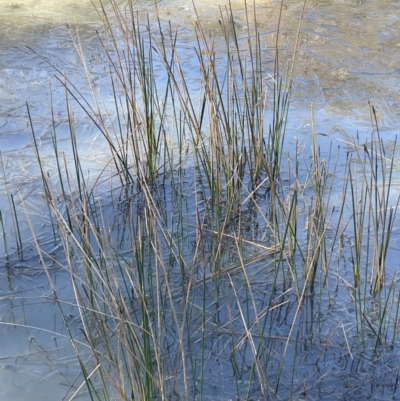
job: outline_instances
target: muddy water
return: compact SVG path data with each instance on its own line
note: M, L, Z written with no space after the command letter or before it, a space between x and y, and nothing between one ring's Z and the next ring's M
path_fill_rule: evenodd
M6 174L1 180L0 210L4 216L7 234L12 231L11 211L6 190L15 195L18 208L29 207L36 208L32 223L39 228L40 240L53 247L47 235L50 222L43 219L39 173L32 149L32 140L26 107L27 101L44 160L52 151L50 136L52 126L50 90L60 142L68 152L67 140L69 133L65 108L65 92L54 76L56 67L70 78L86 94L87 84L81 61L71 39L77 37L77 29L90 73L94 76L98 90L111 98L104 55L94 32L102 26L90 1L46 0L0 1L0 147ZM310 107L313 103L316 129L339 142L358 133L362 136L369 135L371 125L368 101L376 105L381 130L389 141L398 131L400 113L400 3L393 1L326 1L308 1L300 34L294 72L292 109L289 118L288 139L296 137L307 148L311 126ZM0 398L12 401L26 399L41 400L68 399L80 384L75 382L79 369L65 337L55 336L54 332L66 335L55 304L51 301L51 290L37 260L35 264L7 271L5 263L0 266L0 320L8 325L1 325L0 358ZM163 0L158 3L158 11L163 22L170 20L182 27L181 47L191 41L195 12L217 37L221 34L218 20L223 17L227 2L196 1L196 10L190 0ZM75 120L85 168L94 174L102 168L106 157L106 148L99 134L83 113L76 109ZM283 65L293 52L302 5L299 1L285 1L279 46ZM280 2L272 0L257 2L257 22L265 45L273 59ZM236 26L244 31L249 17L250 25L256 23L253 17L246 13L243 3L236 0L230 3L234 11ZM53 273L66 298L72 298L71 288L62 286L69 278L55 266ZM141 11L154 13L152 4L140 0L135 6ZM30 239L29 222L24 220L20 222L25 243ZM9 233L8 245L15 254L14 236ZM0 241L1 261L5 251L4 242ZM77 312L72 308L68 313L74 319ZM51 168L53 162L49 157L47 167ZM43 58L51 62L52 67Z

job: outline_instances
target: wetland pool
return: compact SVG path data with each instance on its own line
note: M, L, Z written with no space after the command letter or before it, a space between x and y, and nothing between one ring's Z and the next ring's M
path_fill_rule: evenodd
M91 353L85 346L85 334L75 300L76 290L72 284L63 246L51 236L54 223L47 210L40 169L35 155L30 123L34 128L42 160L50 180L57 188L58 182L52 137L53 127L57 128L58 146L68 164L74 162L65 90L60 79L64 73L86 99L93 99L93 91L101 97L105 109L111 108L114 101L107 58L99 39L103 24L92 2L29 0L18 2L0 0L0 149L1 153L0 208L2 219L0 249L0 398L6 400L90 400L90 395L82 384L82 376L65 323L80 343L82 361L91 361ZM204 364L204 385L199 391L197 364L201 358L201 349L193 345L194 356L184 372L197 377L183 390L178 383L170 399L198 399L217 400L240 399L270 399L279 385L276 399L323 399L329 400L400 399L398 384L400 343L397 337L400 234L395 216L386 257L387 293L384 305L371 294L364 300L365 334L361 342L351 288L354 236L344 235L343 245L330 255L329 283L319 297L305 296L301 308L297 306L298 293L283 286L275 287L271 281L270 258L256 260L250 256L268 236L262 229L262 212L268 209L267 190L257 207L250 203L242 212L247 226L240 229L255 242L246 250L252 302L243 321L239 305L249 301L245 278L225 276L221 283L218 313L213 312L215 288L211 281L191 293L193 305L200 310L205 294L210 301L206 338L201 337L203 315L191 315L193 344L201 344L208 357ZM328 171L335 165L329 198L330 205L339 208L343 201L343 180L349 155L354 154L355 143L364 144L376 130L371 104L375 109L381 138L389 160L393 160L392 185L387 204L388 209L397 207L400 166L395 142L400 120L400 2L352 1L308 0L305 8L294 65L291 100L287 121L284 153L287 159L299 161L299 179L310 180L313 129L317 134L320 158L327 159ZM227 2L163 0L156 3L161 27L178 26L177 47L187 82L197 88L199 77L194 28L197 16L215 41L215 48L224 61L224 34L219 21L226 16ZM73 118L81 165L89 183L96 182L99 199L106 205L105 214L110 221L114 215L134 206L135 214L141 207L142 197L136 190L122 200L110 187L118 187L118 178L95 180L110 163L109 145L93 122L75 103ZM261 37L266 74L273 74L276 37L281 2L274 0L256 1L257 23L241 1L233 0L230 4L241 43L246 43L248 32L256 23ZM282 71L293 54L303 3L298 1L283 1L279 48ZM197 224L192 210L197 189L195 168L189 163L178 191L185 192L184 210L191 225ZM174 197L176 182L160 183L166 196L164 208L170 215L172 232L176 216ZM135 10L157 28L154 3L141 0L134 2ZM252 369L253 344L264 348L265 373ZM266 304L270 309L262 336L254 332L255 344L247 337L265 313ZM171 361L175 361L181 349L173 341L175 333L169 333L165 340ZM223 263L235 270L237 262L229 252L233 244L227 239ZM304 194L303 214L313 206L313 189L311 185ZM156 63L154 73L162 86L167 80L162 65ZM15 235L15 209L22 217L27 210L30 218L19 219L20 238ZM37 253L35 241L45 250L47 271ZM376 348L377 327L384 327L385 340ZM299 242L307 240L309 222L299 217L304 229ZM64 320L54 299L54 285L63 304ZM287 196L292 192L290 169L285 167ZM350 227L352 211L350 203L344 208L345 220ZM196 231L187 229L188 242L196 243ZM329 220L327 234L338 218L335 210ZM179 305L183 297L175 290L174 302ZM23 244L23 259L19 256L18 241ZM267 107L266 127L273 116ZM272 75L265 84L273 91ZM264 375L269 380L265 388L260 384ZM383 326L378 325L383 311L386 320ZM105 11L112 13L111 5L104 2ZM172 312L166 319L168 326L174 319ZM230 327L222 324L229 315ZM123 8L127 2L120 0L116 3ZM124 234L118 233L117 238L123 243ZM184 375L179 369L177 384ZM179 288L178 279L173 277L172 282ZM116 392L109 399L120 399ZM233 381L232 372L240 371ZM232 363L233 351L238 353ZM84 54L85 66L79 54ZM270 297L276 291L273 304Z

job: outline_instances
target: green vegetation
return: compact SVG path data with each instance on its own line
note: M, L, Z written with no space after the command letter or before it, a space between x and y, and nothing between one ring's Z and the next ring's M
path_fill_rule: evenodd
M99 36L108 60L114 105L105 104L93 88L93 99L85 99L71 81L58 70L58 79L64 85L69 119L72 164L60 152L55 117L52 141L59 185L52 185L31 122L34 147L42 175L45 197L53 223L55 240L63 246L66 264L59 267L69 272L81 326L80 335L70 328L65 306L70 302L60 297L54 284L54 299L59 305L84 377L76 393L88 391L92 400L211 399L307 399L336 391L335 382L341 373L358 369L341 365L361 363L385 346L396 346L400 297L397 276L385 270L399 199L393 193L396 143L389 151L379 133L373 106L371 139L366 143L348 141L344 149L321 149L313 127L310 156L285 150L285 130L288 117L292 68L280 74L278 47L266 51L256 23L244 33L238 33L231 8L221 11L220 21L225 47L198 21L195 26L196 39L192 56L197 70L189 72L180 58L179 30L157 19L143 21L129 1L127 8L119 8L112 0L112 11L98 10L106 28ZM103 135L109 146L109 162L95 181L82 167L73 109L78 104ZM10 195L19 257L24 258L16 208ZM306 382L302 370L321 370L319 382ZM39 241L34 239L50 281L48 256ZM390 392L396 392L397 372L393 367ZM271 50L275 56L274 71L267 71ZM348 152L344 162L339 161L339 152ZM109 180L109 193L99 190ZM256 8L246 12L256 19ZM328 366L331 361L342 368Z

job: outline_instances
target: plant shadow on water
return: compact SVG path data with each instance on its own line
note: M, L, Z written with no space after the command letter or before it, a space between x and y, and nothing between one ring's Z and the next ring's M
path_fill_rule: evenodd
M70 132L69 159L59 147L56 122L51 137L54 150L53 171L50 175L31 121L34 147L43 184L48 217L55 237L47 241L36 235L28 204L9 195L18 252L11 256L4 238L9 275L16 274L32 256L41 265L40 275L48 279L39 300L47 299L60 308L53 327L36 328L44 335L59 335L70 339L81 373L79 384L66 377L71 391L68 400L85 393L92 399L248 399L397 399L399 294L396 271L389 266L399 195L393 194L396 142L388 149L378 131L375 108L371 106L371 139L362 144L357 138L336 149L332 142L321 151L318 134L312 129L310 155L300 153L297 142L292 150L284 142L290 99L291 63L285 76L280 74L278 34L274 62L264 50L261 32L257 31L256 8L247 10L254 24L238 33L232 9L221 10L220 24L225 47L223 56L215 49L216 37L197 23L191 68L197 67L198 80L187 74L185 60L180 60L179 31L157 18L154 23L139 18L130 1L124 9L112 1L112 10L97 9L105 27L99 37L108 60L114 105L104 104L95 89L90 101L57 69L58 79L65 88ZM83 110L102 134L110 156L99 176L89 179L82 164L74 123L73 103ZM32 231L31 249L25 247L19 234L22 219ZM19 325L11 317L1 323L8 328ZM164 80L155 79L155 69L162 69ZM35 327L26 319L21 326Z

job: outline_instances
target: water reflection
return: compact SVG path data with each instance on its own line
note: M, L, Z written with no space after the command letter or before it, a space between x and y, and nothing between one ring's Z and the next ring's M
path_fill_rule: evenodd
M76 380L81 374L72 350L69 336L54 299L52 290L45 274L42 270L34 271L27 266L22 269L6 269L2 266L0 277L0 322L1 341L0 348L0 399L14 401L26 399L41 400L68 399L76 390L81 382ZM57 284L58 289L65 299L72 299L71 287L67 283L69 278L66 272L59 268L50 274ZM72 324L78 312L72 306L63 305ZM79 336L79 329L75 328L74 336ZM82 400L90 397L81 397Z

